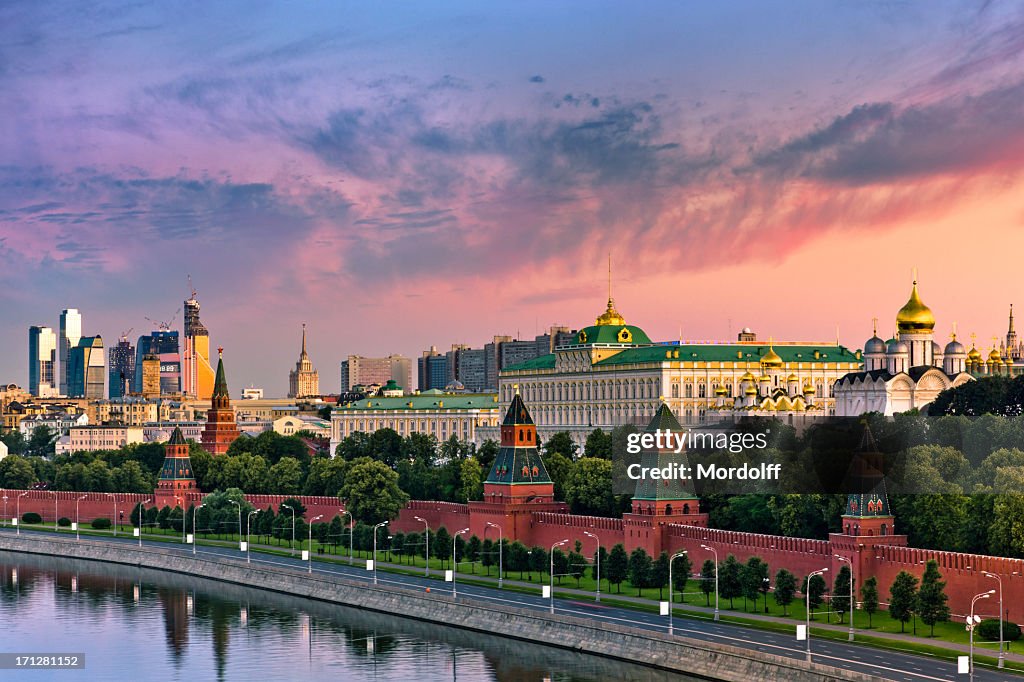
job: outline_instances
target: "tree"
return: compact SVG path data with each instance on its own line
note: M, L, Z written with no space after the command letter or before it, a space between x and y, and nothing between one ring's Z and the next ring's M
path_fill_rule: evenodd
M529 569L529 556L527 548L521 542L515 541L508 546L505 556L505 571L518 571L521 580L523 576L523 572Z
M489 538L485 538L482 543L481 550L481 562L487 572L488 577L490 574L490 567L498 563L498 559L495 547L496 547L496 543Z
M756 611L756 602L759 596L766 591L763 589L767 586L768 574L768 565L757 556L750 558L746 564L741 566L740 577L742 594L745 600L751 600ZM767 603L765 603L765 609L767 613Z
M788 616L788 607L794 599L796 591L796 578L793 573L783 568L776 573L775 580L774 600L778 605L783 607L784 616Z
M741 566L735 556L730 553L726 559L719 567L719 587L720 597L730 600L730 609L734 608L733 600L743 595L741 579Z
M860 589L862 600L862 609L867 613L869 620L868 629L872 628L872 618L875 612L877 612L879 605L879 598L877 584L877 578L871 575L864 583Z
M479 537L475 535L472 535L467 543L466 550L466 559L470 562L471 572L475 574L475 565L480 559L480 553L482 545Z
M569 557L559 548L554 548L550 555L551 565L553 572L552 576L560 586L561 578L569 573Z
M12 454L0 461L0 488L7 489L27 489L37 481L35 470L26 458Z
M575 465L573 461L567 457L557 452L553 452L545 457L544 462L549 475L554 485L554 493L555 499L565 499L565 485Z
M926 565L926 570L922 576L916 602L916 610L924 624L930 627L930 637L934 637L934 627L936 623L949 621L950 617L950 610L947 604L948 596L945 592L946 583L942 581L937 562L933 560L929 560Z
M710 559L706 559L702 565L700 589L706 595L706 605L710 606L710 594L715 593L716 584L717 568L715 562Z
M404 443L402 438L394 429L388 428L384 428L375 430L370 436L370 440L371 456L372 457L385 464L390 468L394 467L401 457Z
M15 429L0 435L0 440L7 446L9 455L23 455L27 448L27 443L23 435L19 430Z
M575 460L578 452L578 447L569 432L563 431L559 431L552 435L543 446L546 463L553 454L558 454L566 458L570 461Z
M606 566L608 558L608 552L605 547L601 546L594 554L591 574L596 582L599 578L604 578L607 576L603 576L599 573L602 567Z
M613 583L617 588L617 592L621 592L621 584L627 577L629 558L622 544L618 543L612 548L604 565L604 576L607 580L610 587Z
M483 485L484 475L482 467L479 461L473 457L468 457L460 462L461 495L462 501L473 501L483 499Z
M319 495L336 496L344 481L344 477L347 466L347 461L341 458L316 457L310 463L309 470L303 488L305 495Z
M668 553L663 551L653 563L649 575L650 583L649 587L657 587L659 590L659 601L662 600L663 590L668 584L669 576L669 557Z
M643 588L648 587L650 582L650 575L653 562L651 558L643 548L638 547L629 555L628 568L628 579L631 585L637 589L637 596L641 596Z
M283 457L269 468L268 477L277 494L296 495L301 492L302 466L298 460L292 457Z
M681 603L685 603L685 593L693 566L688 554L682 554L675 559L672 568L672 572L673 590L679 594Z
M535 547L530 550L529 559L530 570L537 573L541 579L543 574L549 570L549 555L547 550L542 547Z
M901 632L905 632L905 623L911 619L917 600L918 579L906 571L899 571L890 588L889 611L889 616L901 623Z
M810 619L814 620L814 611L822 605L827 586L825 581L821 574L816 574L808 580L808 576L804 578L801 592L803 593L805 606L810 613Z
M852 574L848 565L844 563L836 575L833 585L831 600L831 607L838 615L842 624L846 612L850 611L851 607L850 600Z
M115 468L111 474L113 491L136 493L152 492L155 486L138 462L133 460L127 460L120 466Z
M579 589L581 579L586 573L587 565L587 561L585 557L577 551L569 552L568 559L568 574L572 576L577 582L577 586Z
M48 426L42 425L34 428L27 444L26 453L31 456L46 457L53 457L55 450L55 445L58 435Z
M171 512L169 505L166 505L159 510L156 521L159 528L165 530L170 529L170 523L169 519Z
M434 534L433 540L431 543L431 555L441 561L442 567L446 567L450 551L451 541L451 536L445 526L440 526Z
M599 429L594 429L586 438L584 449L584 455L588 458L594 458L610 460L612 456L612 436Z
M616 510L616 501L612 493L612 463L608 460L585 457L576 462L564 482L565 501L569 503L572 513L599 516L612 516Z
M361 458L351 462L344 482L338 494L339 498L347 502L347 509L355 516L367 523L374 524L395 518L410 497L398 487L398 474L386 465L368 458Z

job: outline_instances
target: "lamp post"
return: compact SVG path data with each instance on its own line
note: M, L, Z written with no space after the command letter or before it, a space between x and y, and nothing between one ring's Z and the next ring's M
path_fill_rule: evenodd
M5 494L3 497L4 507L4 511L3 524L5 527L8 523L7 518L7 504L8 496Z
M429 526L427 521L419 516L415 516L414 519L424 524L425 532L425 577L429 577L429 560L430 556L429 549Z
M246 522L246 551L247 563L251 563L251 520L253 515L260 513L260 509L256 509L248 512Z
M79 502L83 499L85 499L89 496L83 495L76 499L76 540L80 540L80 523L79 506Z
M16 511L17 521L16 526L17 530L15 534L20 535L21 522L20 505L20 499L25 496L29 494L29 491L25 491L19 495L17 500L16 507Z
M596 581L597 585L596 590L596 602L600 602L600 587L601 583L600 572L600 559L601 545L600 540L596 534L584 530L584 535L593 538L597 543L597 551L595 555L596 571ZM671 565L670 567L670 575L671 573Z
M58 517L58 495L57 491L50 491L54 496L54 516L55 532L59 532Z
M549 573L549 583L550 613L554 615L554 578L553 555L555 548L566 544L570 541L567 539L554 543L551 548L549 555L550 566Z
M812 662L811 645L811 636L809 624L810 620L810 610L809 598L804 601L806 601L806 638L807 642L806 655L806 662ZM814 571L809 574L807 578L807 590L810 591L810 583L813 577L817 575L822 575L829 570L827 567L816 571Z
M312 528L313 522L323 518L323 515L318 515L310 520L308 527L309 531L308 552L308 573L311 574L312 572Z
M452 593L453 599L457 596L456 585L457 562L456 559L456 542L459 536L469 532L470 528L465 528L458 531L452 535Z
M228 502L235 505L238 511L238 524L239 542L241 543L242 530L241 519L241 508L240 503L234 500L229 499Z
M201 503L193 509L193 555L196 555L197 536L196 531L196 527L198 510L205 505Z
M340 509L339 512L343 515L348 514L350 521L349 525L350 535L350 540L349 565L351 566L353 562L353 534L354 520L350 512L349 512L344 509Z
M113 515L112 517L114 533L113 533L115 538L118 532L117 515L117 499L116 494L112 493L107 493L107 495L110 495L113 501ZM183 526L184 528L184 521Z
M153 500L148 499L139 503L139 547L142 548L142 539L144 523L144 505Z
M713 621L719 621L719 597L718 593L719 579L719 569L718 554L716 549L707 545L701 545L702 549L712 552L714 556L715 570L715 607Z
M289 509L292 513L292 536L290 544L290 552L294 555L295 531L295 511L294 507L287 505L282 504L281 507Z
M988 599L991 595L995 593L995 589L990 591L976 595L972 599L971 608L971 612L968 618L967 628L970 634L969 663L969 676L970 682L974 681L974 630L981 618L975 616L974 611L976 602L981 599Z
M848 641L854 641L854 610L855 606L854 597L854 576L852 560L846 557L836 554L834 558L849 565L850 574L849 609L850 622L848 636Z
M373 530L373 580L375 585L378 582L377 577L377 530L382 527L388 524L388 520L374 525Z
M669 591L669 606L668 611L669 623L668 632L670 636L674 634L673 629L673 564L676 559L688 553L686 549L676 553L671 556L669 566L669 583L668 587Z
M1003 639L1004 641L1003 628L1004 613L1003 606L1003 594L1001 576L987 571L981 571L985 577L996 579L999 585L1000 637L998 661L997 668L1004 668L1005 664Z
M499 565L498 588L502 590L503 584L503 530L500 525L491 522L487 522L486 527L493 527L497 529L499 533Z

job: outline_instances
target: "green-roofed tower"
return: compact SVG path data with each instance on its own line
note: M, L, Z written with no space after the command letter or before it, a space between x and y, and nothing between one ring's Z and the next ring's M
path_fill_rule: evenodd
M165 445L165 459L161 468L157 488L154 495L156 505L161 508L165 506L187 509L191 495L198 492L189 456L189 446L180 428L176 426L169 440Z
M869 427L865 424L860 444L854 455L847 481L851 485L842 519L843 534L857 536L888 536L894 534L894 519L887 496L884 471L883 455L879 450Z
M553 482L547 472L539 452L536 427L521 396L516 393L500 426L500 448L484 485L485 500L496 497L544 499L549 502L553 497Z
M693 488L692 481L676 479L658 480L648 477L637 479L632 508L636 514L650 508L658 508L663 514L667 507L668 513L682 508L684 503L689 503L691 509L697 509L697 497ZM664 469L670 466L689 466L685 450L677 454L672 448L646 448L640 454L641 469ZM665 403L662 403L655 415L645 429L643 433L681 433L685 430Z

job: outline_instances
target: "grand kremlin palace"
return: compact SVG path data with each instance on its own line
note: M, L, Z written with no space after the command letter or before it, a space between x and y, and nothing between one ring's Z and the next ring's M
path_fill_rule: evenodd
M531 407L543 439L558 431L567 431L580 443L593 428L609 429L622 424L646 425L663 401L684 424L731 415L785 416L806 414L827 415L835 413L834 385L843 376L863 369L862 354L835 343L762 342L748 329L743 329L735 343L684 343L654 344L641 328L627 324L609 296L606 310L589 326L574 334L573 342L556 348L553 353L504 369L499 376L499 403L505 410L518 391Z

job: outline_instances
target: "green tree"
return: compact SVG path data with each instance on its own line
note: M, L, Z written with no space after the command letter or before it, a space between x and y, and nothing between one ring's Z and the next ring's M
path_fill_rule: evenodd
M767 612L767 600L766 602L769 570L768 564L756 556L751 558L741 568L741 589L745 600L751 600L756 611L756 601L761 594L765 595L765 612Z
M53 457L55 450L55 445L58 435L49 427L44 425L35 427L27 442L26 453L31 456L46 457Z
M668 553L663 551L653 563L649 575L650 583L650 587L657 587L659 590L659 601L662 600L663 590L668 585L669 575L669 557Z
M94 459L87 467L88 491L103 492L112 492L113 484L112 474L106 462L101 459Z
M993 511L989 533L989 547L992 552L1009 557L1024 557L1024 493L1019 491L1024 491L1024 466L1006 466L998 468L994 481L994 489L999 492L994 496Z
M783 568L776 573L775 580L774 600L778 605L783 607L784 615L788 617L788 606L793 602L796 591L796 578L793 573Z
M578 452L578 447L569 432L563 431L559 431L552 435L545 443L543 447L546 463L553 454L557 454L571 461L575 460Z
M550 555L551 562L554 572L553 577L560 586L562 576L569 574L569 557L559 548L554 548Z
M602 516L612 516L616 510L616 502L612 492L612 463L608 460L585 457L576 462L564 483L565 500L570 506L573 513L585 515Z
M809 581L807 577L804 578L801 591L804 596L805 607L811 612L810 620L815 620L814 611L820 607L823 603L827 585L821 574L815 574Z
M481 550L481 564L485 567L487 576L490 576L490 568L498 563L497 546L495 542L489 538L485 538L482 543Z
M347 465L347 461L341 458L316 457L311 461L303 489L305 495L317 495L336 496L344 481L344 476Z
M153 482L143 470L137 461L129 460L114 469L111 476L113 492L139 493L150 492L156 487Z
M535 547L530 550L529 557L530 570L537 573L540 578L550 569L548 551L542 547Z
M557 452L554 452L545 458L544 463L550 477L554 485L554 493L555 499L566 500L566 483L570 476L574 468L574 462L565 456Z
M404 443L402 438L394 429L388 428L384 428L375 430L370 436L370 446L372 453L372 457L385 464L390 468L394 468L401 457Z
M841 623L843 622L845 614L851 609L850 599L852 574L848 565L844 563L836 575L833 585L831 600L831 604L832 610L838 613Z
M37 481L35 470L26 458L12 454L0 461L0 487L7 489L27 489Z
M474 534L469 539L467 543L465 552L467 561L470 561L471 572L475 575L475 565L480 559L480 553L482 545L479 537Z
M515 541L508 546L504 559L506 572L511 571L518 571L521 580L525 571L530 569L528 549L520 541Z
M862 608L867 613L869 620L868 629L873 628L872 621L873 615L877 612L879 605L879 598L877 578L872 576L864 582L860 589L862 600Z
M159 528L165 530L170 529L170 522L169 520L171 512L169 505L166 505L159 510L156 521Z
M916 602L916 611L924 624L930 626L930 636L934 638L934 627L936 623L949 621L950 617L950 610L947 604L948 597L945 591L946 582L942 581L937 562L933 560L929 560L926 565L926 570L922 576Z
M342 440L336 448L335 453L338 458L346 461L350 461L365 457L372 458L373 452L371 445L369 434L361 431L353 433Z
M440 560L443 567L447 567L447 561L450 554L452 541L451 536L445 526L440 526L436 531L430 543L430 550L433 557Z
M0 435L0 440L7 446L9 455L24 455L27 449L27 442L20 430L15 429Z
M917 600L918 579L906 571L899 571L890 588L889 611L890 617L901 623L901 632L905 632L905 623L909 621L913 615Z
M289 456L282 458L269 468L268 477L277 494L296 495L301 492L302 466L298 460Z
M714 593L716 586L717 568L715 562L710 559L706 559L702 566L700 588L705 595L706 599L706 605L710 606L710 594Z
M462 501L474 501L483 499L483 485L484 475L482 467L479 461L473 457L468 457L460 462L461 496Z
M568 559L568 574L576 580L578 589L580 586L580 581L585 574L588 566L586 558L577 551L569 552Z
M610 460L612 456L612 436L599 429L594 429L586 438L584 449L584 456L588 458L594 458L606 460Z
M344 482L338 494L339 498L347 503L346 508L355 516L367 523L374 524L395 518L409 499L408 495L398 487L398 474L385 464L366 458L360 458L351 462Z
M628 579L631 585L637 589L637 596L641 596L641 590L649 586L653 561L643 548L638 547L630 554L628 564Z
M629 558L622 544L618 542L609 553L607 561L603 564L604 576L610 585L616 585L617 592L621 592L621 584L627 577L628 572Z
M719 587L720 597L729 600L730 604L730 609L734 608L734 599L743 595L741 579L741 565L733 554L729 554L719 567Z
M675 558L672 567L672 572L673 590L679 594L681 603L685 603L685 593L693 566L688 554L685 553Z

